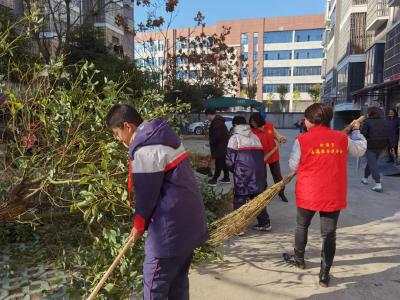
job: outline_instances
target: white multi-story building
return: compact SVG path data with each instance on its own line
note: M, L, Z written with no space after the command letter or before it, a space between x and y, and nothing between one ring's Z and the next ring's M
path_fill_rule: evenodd
M137 33L135 37L135 57L141 67L153 69L162 73L165 66L164 60L167 54L173 55L182 49L184 50L191 46L181 42L178 38L182 36L189 40L202 32L207 35L220 34L224 28L230 28L230 32L225 41L228 46L234 47L240 59L239 69L242 78L236 83L239 89L238 96L251 86L256 86L256 94L255 99L259 101L266 101L272 97L272 108L275 112L281 109L281 104L277 90L280 85L284 85L288 92L285 96L285 111L303 111L312 101L311 97L308 92L313 85L322 83L321 72L321 67L323 59L323 51L322 40L325 24L324 15L307 15L303 16L224 21L211 26L206 26L200 30L197 28L173 29L168 32L149 32ZM176 77L182 80L191 80L196 74L194 69L187 72L177 72ZM296 91L300 92L300 98L293 100L293 94ZM177 67L185 65L185 61L177 60Z

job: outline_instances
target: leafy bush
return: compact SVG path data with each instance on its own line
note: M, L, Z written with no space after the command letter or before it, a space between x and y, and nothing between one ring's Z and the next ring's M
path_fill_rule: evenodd
M74 284L83 293L88 291L111 263L126 240L131 227L132 211L127 199L126 184L126 151L105 127L104 116L114 103L123 102L133 105L147 118L165 117L173 126L178 126L176 115L187 114L188 105L179 103L175 105L164 103L163 97L154 91L146 91L141 99L133 99L125 85L128 80L118 83L104 79L105 87L97 92L96 83L93 79L97 72L92 64L86 63L80 66L73 66L75 77L67 77L62 62L55 62L47 66L34 65L30 68L29 77L20 72L20 85L3 89L7 99L7 107L11 115L8 126L14 138L9 141L7 154L2 162L6 177L1 188L5 197L1 200L0 213L0 221L5 222L21 221L39 224L39 239L57 245L54 249L64 266L68 269L74 271ZM128 254L119 268L110 279L105 294L124 293L131 289L139 289L141 266L143 255L142 242L139 242ZM62 231L68 231L73 237L63 236ZM56 232L58 236L53 242L50 236ZM63 215L71 216L68 222ZM64 222L65 227L57 223Z

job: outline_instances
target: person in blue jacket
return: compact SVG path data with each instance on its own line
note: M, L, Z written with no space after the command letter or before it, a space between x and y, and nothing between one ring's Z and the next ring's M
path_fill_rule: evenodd
M234 186L234 209L237 209L258 195L266 189L266 171L264 163L264 154L262 145L258 137L252 133L251 127L247 123L245 118L241 116L235 116L232 121L233 129L233 133L229 140L227 149L226 160L226 165L233 174ZM267 231L271 230L270 218L265 208L257 217L258 223L252 228L260 231ZM244 235L242 231L239 235Z
M117 104L110 109L106 118L107 127L111 129L120 141L129 147L130 168L135 196L135 213L131 237L136 240L147 230L148 234L145 243L145 259L143 269L144 300L162 300L169 299L184 300L189 299L189 284L188 273L195 248L202 245L208 239L208 235L205 210L202 197L198 187L188 159L188 155L178 136L165 121L158 119L145 122L135 109L127 105Z

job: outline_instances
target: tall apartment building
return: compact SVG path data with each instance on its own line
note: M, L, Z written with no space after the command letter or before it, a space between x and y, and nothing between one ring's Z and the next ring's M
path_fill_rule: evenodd
M70 23L76 26L82 25L84 22L100 29L104 36L106 45L119 54L131 57L133 57L133 41L132 36L134 25L133 5L130 0L124 0L116 2L111 2L107 0L72 0L70 3ZM64 1L54 0L50 1L51 8L54 13L50 13L49 1L38 0L37 3L41 3L41 10L44 21L44 25L41 29L41 37L48 42L52 51L56 47L57 39L56 41L57 32L64 32L67 21L67 15ZM26 8L23 0L0 0L0 5L10 8L15 13L18 15L22 14ZM116 25L116 16L124 17L127 27L127 29Z
M132 34L134 30L134 5L131 0L124 0L110 3L110 0L74 0L77 1L81 1L82 8L88 18L91 17L89 12L95 8L100 7L100 9L91 20L94 27L99 28L104 34L106 45L112 48L115 52L119 52L121 55L128 56L133 58L134 48L134 42L132 38ZM127 26L127 29L116 25L116 19L118 15L124 18Z
M389 108L394 108L400 111L400 88L399 84L400 76L400 7L400 1L380 0L368 1L368 8L367 19L369 20L367 30L370 30L373 35L373 40L366 52L366 72L364 88L353 93L354 101L360 105L362 109L371 105L377 105L383 108L386 113Z
M279 99L277 89L279 85L286 85L288 92L286 98L290 111L303 111L312 101L308 91L312 85L321 83L321 68L323 57L322 37L325 26L324 15L307 15L303 16L266 18L241 20L223 21L211 26L205 26L204 31L205 35L220 34L224 28L231 27L231 32L225 40L227 45L235 48L236 52L241 58L240 62L241 82L236 83L241 90L247 89L249 83L257 86L256 100L260 101L267 100L272 92L276 104ZM201 31L197 28L186 28L184 29L174 29L167 32L151 32L137 33L135 37L135 57L141 66L148 68L158 68L162 73L164 64L165 52L174 53L180 49L188 47L179 40L180 35L189 40L194 36L199 35ZM180 79L189 80L196 74L190 72L177 74ZM292 94L296 90L300 92L300 99L294 103Z
M399 107L400 97L400 90L398 86L400 75L400 34L396 33L400 30L400 13L399 9L400 1L392 0L328 0L326 13L327 25L324 41L325 55L323 71L324 82L323 87L323 101L331 104L335 110L334 126L339 128L366 109L370 105L379 105L385 112L390 108Z
M325 50L325 58L323 64L323 76L324 80L322 96L323 101L331 104L335 110L335 127L339 127L359 113L359 106L352 102L352 93L364 86L365 68L365 63L366 59L365 50L370 43L371 35L366 31L367 21L367 0L328 0L326 7L326 29L323 43Z

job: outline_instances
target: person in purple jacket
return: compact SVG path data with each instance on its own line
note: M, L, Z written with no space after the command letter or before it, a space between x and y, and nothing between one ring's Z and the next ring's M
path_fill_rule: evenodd
M258 195L266 189L266 171L264 163L264 154L262 145L258 137L252 133L251 127L247 123L245 118L241 116L235 116L232 121L233 129L233 133L229 140L226 157L226 165L233 174L234 182L234 209L237 209ZM266 208L257 216L258 224L252 228L259 231L268 231L272 229ZM239 236L244 234L242 231Z
M120 141L129 147L130 170L133 176L133 186L135 193L135 213L131 237L136 241L146 229L148 233L145 243L145 259L143 269L144 300L181 300L189 299L189 284L188 273L195 248L204 244L208 237L206 217L202 196L198 187L188 159L188 155L178 136L165 121L157 119L152 121L144 122L136 110L128 105L116 104L110 110L106 118L107 127L111 129Z

